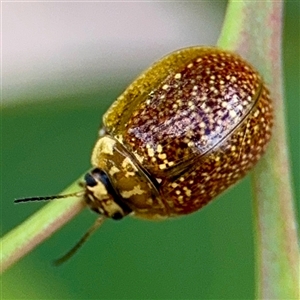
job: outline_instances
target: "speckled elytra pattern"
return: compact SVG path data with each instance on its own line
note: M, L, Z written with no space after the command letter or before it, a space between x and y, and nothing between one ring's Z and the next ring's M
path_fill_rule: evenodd
M244 176L247 172L259 159L266 148L267 143L271 137L272 115L268 92L264 89L260 100L257 106L241 126L222 143L219 144L218 147L207 154L194 160L190 166L186 167L186 171L177 179L171 182L169 179L164 179L161 184L161 192L168 206L172 207L173 213L178 214L189 213L199 209L219 194Z
M215 48L204 48L197 47L180 50L167 56L146 71L121 95L104 117L105 132L117 140L141 169L146 171L150 179L155 181L161 203L165 206L160 214L177 215L190 213L200 208L244 176L258 160L264 152L270 138L273 121L271 99L260 75L246 62L235 54ZM129 206L140 216L150 218L152 213L149 207L143 211L135 208L133 200ZM148 197L144 202L150 204L152 200ZM143 197L141 192L139 203ZM155 215L160 215L156 209Z
M147 96L133 112L132 117L125 126L124 140L139 157L143 157L143 165L158 174L163 170L173 168L184 160L188 160L208 152L224 138L229 135L232 130L241 123L255 104L260 92L260 84L261 80L257 73L237 57L227 53L219 52L205 55L192 61L181 70L176 73L172 74Z

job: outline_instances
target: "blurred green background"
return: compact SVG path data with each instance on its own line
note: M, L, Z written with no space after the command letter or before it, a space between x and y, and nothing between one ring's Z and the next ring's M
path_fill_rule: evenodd
M204 209L187 217L156 223L127 218L119 222L107 221L71 260L61 267L52 267L51 262L70 248L94 221L96 215L86 210L66 226L5 273L2 277L1 287L2 299L223 299L254 299L254 257L250 176ZM1 136L2 140L1 162L2 188L2 234L8 232L41 207L44 203L13 204L13 199L18 197L55 194L61 191L90 167L89 159L103 113L137 73L119 77L116 70L115 75L110 75L110 84L93 85L93 89L69 90L49 96L42 90L37 92L44 101L36 101L26 96L18 96L18 102L5 102L2 108ZM284 62L288 133L296 200L300 198L299 151L300 147L299 104L299 43L299 2L285 2ZM138 66L141 70L153 61L149 60L145 66Z

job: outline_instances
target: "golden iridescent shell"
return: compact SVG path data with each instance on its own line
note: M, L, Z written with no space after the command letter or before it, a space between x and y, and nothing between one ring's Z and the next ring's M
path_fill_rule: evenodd
M141 171L149 182L148 188L156 191L140 193L137 200L131 199L122 199L136 215L147 218L166 217L190 213L196 211L240 179L250 170L263 154L270 139L273 121L271 100L262 78L252 66L236 54L213 47L191 47L174 52L161 59L138 77L112 105L103 118L103 124L106 135L117 143L113 146L124 150L117 150L123 153L139 171L132 176L140 177ZM99 150L94 150L93 166L105 168ZM115 189L127 189L123 184L121 188L117 181L122 179L120 173L117 180L114 173L111 179ZM135 188L139 183L135 182L129 189ZM113 160L112 155L109 160Z

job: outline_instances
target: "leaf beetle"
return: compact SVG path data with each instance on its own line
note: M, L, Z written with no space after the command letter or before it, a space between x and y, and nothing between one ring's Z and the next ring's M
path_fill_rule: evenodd
M229 187L245 176L263 154L270 139L273 120L272 101L262 78L254 68L237 54L214 47L202 47L198 46L178 50L166 56L154 64L139 76L110 107L103 118L103 125L93 151L91 159L93 169L85 175L84 191L77 195L83 195L89 207L101 215L96 223L77 245L76 250L83 242L103 221L105 217L119 220L128 215L133 215L140 218L154 220L184 215L197 211ZM15 202L61 198L69 195L20 199ZM69 257L73 252L73 248L60 262Z

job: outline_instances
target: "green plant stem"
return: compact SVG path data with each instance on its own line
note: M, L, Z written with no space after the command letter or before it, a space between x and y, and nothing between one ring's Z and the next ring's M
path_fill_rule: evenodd
M58 199L46 205L17 227L12 230L1 239L1 274L8 268L46 239L70 220L82 210L86 205L82 198L72 196L66 199ZM79 190L77 181L70 186L61 194L67 194L75 192Z
M274 100L275 122L273 138L266 154L254 172L255 199L254 204L256 243L257 281L257 297L265 299L298 299L298 271L299 261L296 231L296 223L289 177L288 152L286 144L282 88L281 51L282 2L271 1L230 1L225 21L218 45L237 52L254 64L264 77L271 91ZM58 200L46 206L18 227L2 238L1 243L1 268L2 272L44 240L50 236L85 207L84 200L75 197L74 199ZM77 182L64 192L68 193L77 191Z
M257 299L299 299L299 253L297 239L295 212L291 186L289 161L286 137L286 132L284 116L283 78L281 60L281 41L283 1L240 2L230 1L222 33L219 40L220 46L237 52L254 64L262 74L270 89L274 105L275 122L272 139L266 154L258 164L253 173L254 199L254 229L255 235Z

